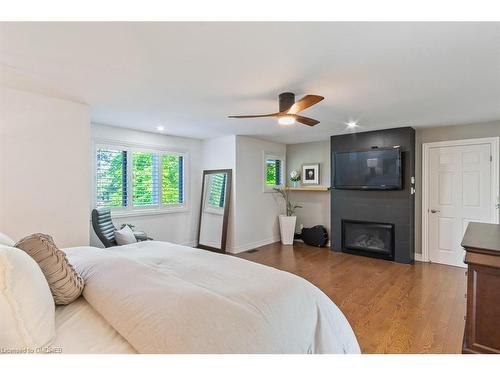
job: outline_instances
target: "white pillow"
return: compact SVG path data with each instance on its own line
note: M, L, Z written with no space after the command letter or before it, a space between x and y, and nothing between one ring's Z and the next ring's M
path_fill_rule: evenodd
M55 334L55 305L47 282L39 266L30 256L20 249L0 245L0 347L12 351L28 348L33 350L50 344Z
M120 230L115 231L115 238L117 245L125 245L138 242L133 232L129 226L128 225L126 226Z
M10 237L5 234L0 232L0 246L2 245L12 247L15 245L15 241L13 241Z

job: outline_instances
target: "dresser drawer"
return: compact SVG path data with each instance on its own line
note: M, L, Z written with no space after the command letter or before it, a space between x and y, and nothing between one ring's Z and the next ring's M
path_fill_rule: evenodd
M466 321L464 337L464 346L463 351L467 353L500 353L500 310L500 269L482 266L473 265L469 265L467 279L467 298Z

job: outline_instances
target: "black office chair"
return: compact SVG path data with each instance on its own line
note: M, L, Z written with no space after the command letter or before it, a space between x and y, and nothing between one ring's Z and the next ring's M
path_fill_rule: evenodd
M92 225L95 232L98 237L103 244L107 248L112 247L117 245L115 238L115 231L116 229L112 221L111 217L111 213L109 208L98 208L92 210ZM143 232L134 232L137 241L151 240L153 239L149 237Z

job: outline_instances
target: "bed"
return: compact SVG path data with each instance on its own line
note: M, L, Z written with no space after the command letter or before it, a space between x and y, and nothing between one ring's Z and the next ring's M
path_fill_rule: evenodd
M56 335L51 345L54 350L60 350L64 354L133 354L138 353L104 318L97 313L82 296L67 306L57 306L55 312L55 323Z
M224 255L159 241L147 241L103 250L92 246L64 249L69 261L85 280L85 288L82 297L68 306L58 307L56 311L56 337L53 346L60 346L64 353L336 353L359 353L360 349L351 327L338 307L318 288L296 275L228 255Z

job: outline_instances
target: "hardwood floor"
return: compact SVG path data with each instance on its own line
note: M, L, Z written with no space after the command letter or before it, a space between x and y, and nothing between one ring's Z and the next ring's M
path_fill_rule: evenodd
M278 243L258 248L256 252L238 253L239 257L294 273L306 279L317 286L331 298L343 312L352 326L361 347L362 353L461 353L461 349L464 324L466 283L465 269L442 265L416 262L413 266L359 256L333 252L326 248L316 248L297 242L292 246L284 246Z

